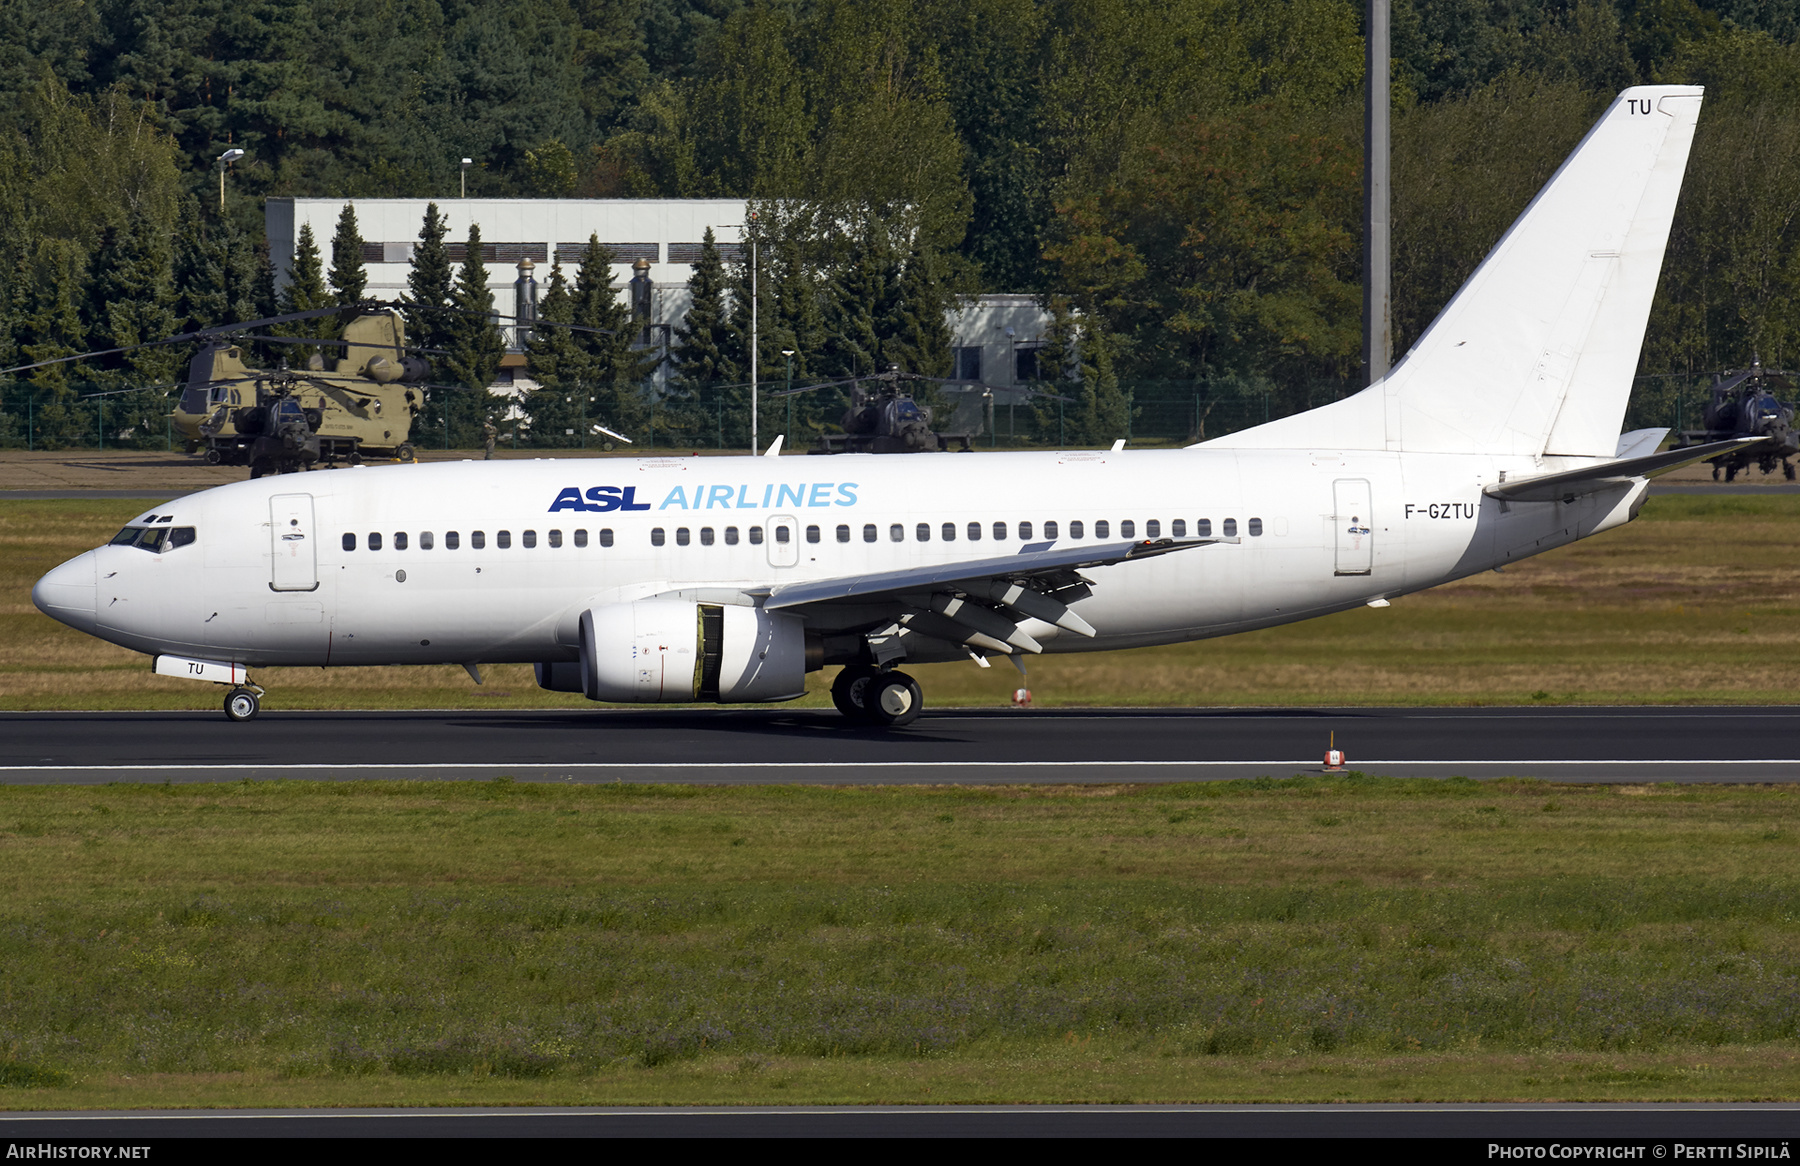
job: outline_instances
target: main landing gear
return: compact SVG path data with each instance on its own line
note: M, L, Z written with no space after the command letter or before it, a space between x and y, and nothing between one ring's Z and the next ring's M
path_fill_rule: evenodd
M832 687L833 704L852 722L887 727L901 727L916 720L923 708L922 690L916 680L902 672L891 670L885 671L865 665L851 665L843 668Z

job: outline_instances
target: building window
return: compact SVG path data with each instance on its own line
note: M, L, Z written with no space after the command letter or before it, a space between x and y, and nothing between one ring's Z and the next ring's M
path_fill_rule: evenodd
M978 346L960 346L953 348L953 357L954 361L953 378L959 380L977 381L982 379L982 348Z
M342 537L342 549L347 552L352 552L356 550L356 536L352 533L345 533Z
M651 530L651 542L653 546L661 547L665 545L666 541L666 534L664 528L658 527Z
M599 543L601 547L610 547L614 545L614 532L609 528L602 528L599 532Z
M1040 362L1041 345L1014 347L1015 383L1023 383L1045 379L1045 374Z

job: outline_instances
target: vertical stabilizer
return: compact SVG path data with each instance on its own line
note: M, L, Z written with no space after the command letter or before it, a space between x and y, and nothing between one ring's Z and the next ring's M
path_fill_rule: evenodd
M1614 454L1702 99L1700 87L1644 86L1623 91L1387 379L1344 401L1222 439L1215 444L1248 447L1313 446L1545 456L1610 457Z

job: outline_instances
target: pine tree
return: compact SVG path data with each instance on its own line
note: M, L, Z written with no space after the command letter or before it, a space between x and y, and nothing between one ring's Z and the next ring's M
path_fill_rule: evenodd
M530 419L530 441L539 447L562 447L578 445L585 422L592 358L577 344L577 334L564 327L540 327L533 330L525 344L530 376L538 385L521 404ZM539 304L538 317L543 324L570 324L574 322L574 302L559 259L553 265L547 288Z
M685 385L695 389L703 389L740 380L744 374L730 354L737 343L731 333L726 296L726 273L712 227L705 230L700 259L688 281L691 304L685 318L676 328L673 355L677 376Z
M441 349L447 347L451 336L451 314L437 309L448 308L452 302L453 272L445 240L446 224L435 203L429 203L426 209L422 227L409 264L407 303L417 306L405 314L409 338L420 347Z
M354 205L347 201L340 215L332 241L332 261L329 278L336 302L340 307L356 303L363 298L367 284L367 275L362 256L363 241L360 235Z
M454 309L446 368L456 382L480 399L476 407L483 417L492 404L487 389L497 375L506 346L493 316L494 302L482 253L483 248L479 224L470 224L465 260L459 269L451 300ZM471 422L471 429L479 429L479 420Z
M951 336L945 316L951 304L939 257L927 244L917 239L897 279L893 282L885 320L881 321L884 357L906 371L933 377L947 377L951 371Z
M300 229L288 282L278 294L276 313L282 315L330 306L332 299L325 285L321 257L310 224L303 224ZM330 337L329 317L287 323L276 327L277 334L298 337ZM304 367L315 349L296 346L288 358L298 366Z
M138 346L173 334L177 331L171 270L172 255L164 227L139 214L125 228L109 232L96 256L89 282L90 343L102 348ZM136 385L173 381L180 366L180 354L169 347L150 347L124 354L113 363L124 366L126 383Z
M583 252L572 298L572 322L589 331L574 333L576 345L591 359L589 380L592 403L588 416L617 431L645 433L650 420L649 404L641 390L642 363L631 348L636 332L627 304L621 300L611 281L612 254L592 234Z
M829 287L826 326L824 370L831 376L843 377L878 373L884 366L878 316L888 294L886 241L876 223L869 223Z

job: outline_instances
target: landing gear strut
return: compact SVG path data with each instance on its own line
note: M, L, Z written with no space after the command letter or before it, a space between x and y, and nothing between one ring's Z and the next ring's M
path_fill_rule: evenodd
M850 721L886 727L902 727L917 719L923 707L922 691L916 680L902 672L881 670L865 665L850 665L842 670L832 686L833 703Z

